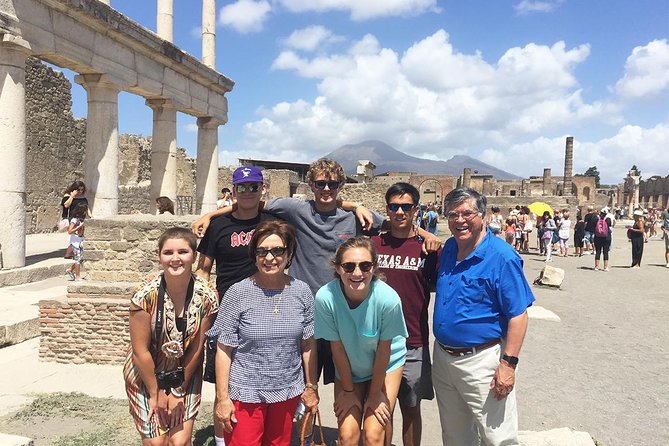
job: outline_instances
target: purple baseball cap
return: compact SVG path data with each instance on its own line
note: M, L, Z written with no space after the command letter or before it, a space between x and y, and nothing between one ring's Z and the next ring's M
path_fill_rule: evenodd
M232 184L234 185L247 182L253 182L264 183L263 173L261 169L255 166L244 166L236 169L233 174L232 180Z

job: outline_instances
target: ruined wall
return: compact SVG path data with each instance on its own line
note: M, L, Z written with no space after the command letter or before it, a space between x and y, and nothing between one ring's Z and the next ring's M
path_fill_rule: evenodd
M647 208L650 207L659 207L666 210L669 205L669 175L665 177L654 176L646 180L640 181L639 188L639 198L641 205Z
M50 232L54 230L62 211L60 203L65 188L74 181L83 177L83 157L85 149L86 122L81 119L74 119L72 112L71 84L63 74L48 67L37 59L29 58L26 63L26 82L25 86L26 104L26 139L27 147L26 160L27 166L26 189L26 229L28 233Z

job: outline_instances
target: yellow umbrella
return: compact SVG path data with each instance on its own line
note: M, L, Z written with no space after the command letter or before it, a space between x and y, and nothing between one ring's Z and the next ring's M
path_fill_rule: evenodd
M542 216L545 211L547 211L552 215L554 215L554 211L551 206L544 202L537 201L530 204L529 204L528 208L529 208L531 212L538 216Z

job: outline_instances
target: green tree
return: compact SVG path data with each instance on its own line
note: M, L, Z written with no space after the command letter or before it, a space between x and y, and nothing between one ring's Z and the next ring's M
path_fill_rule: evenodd
M585 171L583 175L586 176L591 176L595 178L595 185L598 189L600 186L600 174L596 166L591 166L593 167L590 167Z

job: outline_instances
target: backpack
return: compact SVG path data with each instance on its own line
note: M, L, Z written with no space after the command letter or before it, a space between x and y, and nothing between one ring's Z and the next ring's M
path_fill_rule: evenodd
M436 216L432 216L429 212L428 214L428 228L436 228L437 226L438 219Z
M609 235L609 230L607 222L606 224L606 220L607 219L599 217L596 223L595 232L595 236L598 237L608 237Z

